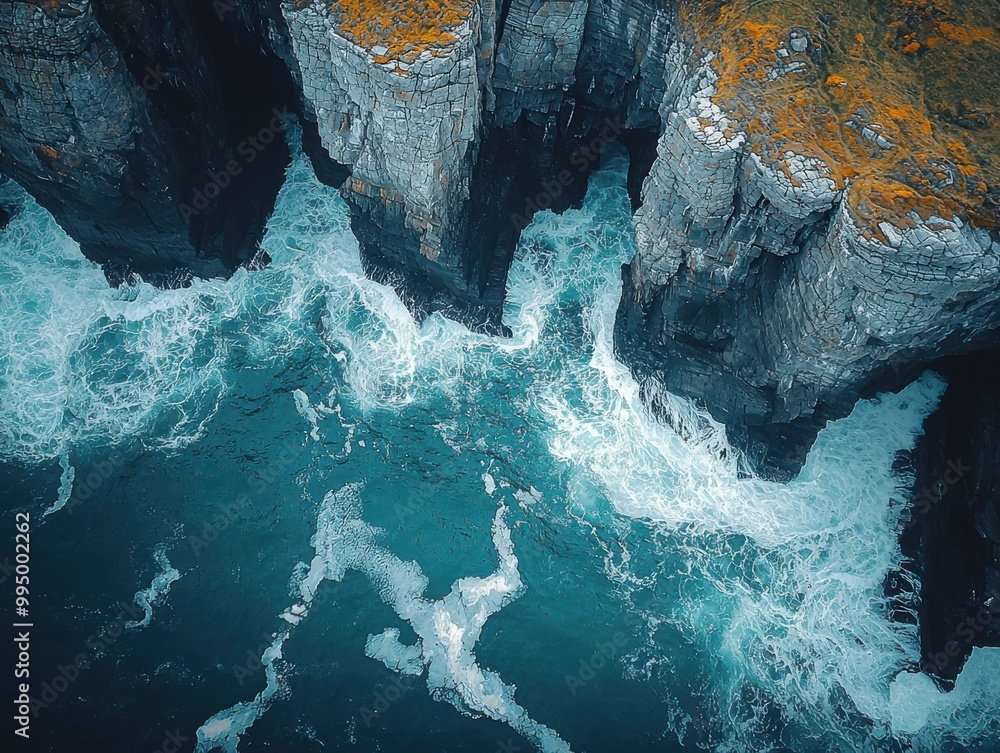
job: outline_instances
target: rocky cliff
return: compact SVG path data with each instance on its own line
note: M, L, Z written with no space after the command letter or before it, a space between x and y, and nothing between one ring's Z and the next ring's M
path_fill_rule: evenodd
M343 192L369 274L394 285L419 317L438 310L485 331L500 332L506 277L520 232L539 209L564 209L579 199L610 140L628 146L638 254L626 270L616 330L616 353L632 368L654 410L663 391L688 395L724 424L753 471L785 479L797 471L822 424L846 414L860 397L901 386L938 358L995 345L1000 316L1000 110L1000 15L995 0L817 0L666 3L659 0L401 0L389 5L359 0L157 0L141 3L124 0L0 0L0 170L30 191L116 282L135 272L167 285L191 277L224 275L253 259L288 158L281 131L292 113L304 124L304 145L320 177ZM1000 543L987 482L975 482L920 527L924 576L940 566L964 572L957 592L973 594L957 609L930 598L929 643L936 647L968 605L983 604L984 564L952 565L937 553ZM919 482L933 480L952 451L925 448L917 456ZM964 431L951 417L928 429L952 442ZM972 430L986 437L998 427L988 416Z
M748 453L754 469L781 478L796 473L823 423L847 414L859 397L902 384L932 358L994 342L1000 307L1000 255L995 214L1000 196L996 101L988 87L998 81L1000 40L990 4L879 2L870 11L855 3L705 3L680 14L677 37L666 58L671 77L660 108L661 126L656 159L645 182L636 221L639 252L627 272L618 328L618 351L654 394L659 388L688 395L703 403Z
M562 209L579 199L607 141L621 139L632 151L638 255L627 271L617 333L617 351L644 383L652 403L661 388L694 397L727 427L756 470L784 478L796 471L823 422L844 415L861 395L905 383L926 361L991 342L1000 306L996 108L1000 47L992 4L882 0L868 12L861 1L661 4L653 0L406 0L386 9L363 0L226 2L97 0L54 4L2 0L0 18L0 170L21 182L110 273L223 275L252 257L286 163L279 114L295 112L306 124L308 150L322 178L343 188L369 273L395 285L418 315L439 309L486 331L500 331L506 275L520 231L538 208Z
M276 75L289 78L284 100L272 95L279 86L267 84L276 69L257 53L261 43L248 34L240 40L238 25L218 17L209 4L192 2L128 2L121 0L38 2L4 0L0 5L0 170L26 188L80 244L84 254L101 264L116 282L134 271L163 284L174 284L194 276L223 276L254 256L288 157L275 113L295 104L295 90L284 67Z
M441 309L477 328L498 331L507 273L520 232L539 208L565 208L583 195L587 175L608 140L623 138L638 149L644 129L655 128L664 71L658 61L669 37L669 14L637 0L492 3L461 0L440 3L418 0L394 5L390 23L379 5L353 0L344 3L286 2L281 5L301 79L305 104L317 121L320 139L332 160L350 167L352 176L343 188L370 273L395 284L418 314Z
M994 377L1000 367L1000 351L993 351L946 359L934 365L948 380L948 388L936 413L928 419L914 455L915 479L908 518L902 537L903 551L920 582L917 614L921 636L921 669L949 690L975 646L1000 646L1000 424L1000 390Z

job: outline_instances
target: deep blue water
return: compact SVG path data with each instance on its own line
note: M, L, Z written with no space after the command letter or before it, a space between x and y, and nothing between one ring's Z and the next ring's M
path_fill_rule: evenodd
M266 270L168 292L143 286L114 291L43 211L19 193L20 213L0 238L0 441L8 525L19 509L32 514L33 695L83 655L88 666L37 711L30 750L167 751L179 736L182 750L510 751L995 750L1000 736L994 700L1000 686L1000 651L977 650L951 695L914 672L919 648L913 626L889 621L883 581L900 561L896 535L906 480L891 473L894 454L911 446L944 386L930 373L902 393L867 402L823 432L800 478L786 486L741 477L720 429L679 398L668 406L685 439L644 411L634 381L610 353L620 265L634 254L623 154L613 152L591 182L585 205L560 216L541 213L522 239L511 275L505 321L515 332L511 340L475 335L437 316L418 327L393 292L364 278L345 205L296 154L264 244L275 262Z

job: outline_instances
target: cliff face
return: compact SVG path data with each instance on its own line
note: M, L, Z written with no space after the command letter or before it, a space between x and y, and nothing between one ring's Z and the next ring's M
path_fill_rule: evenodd
M916 472L910 507L910 519L903 536L903 548L920 580L918 615L921 632L921 669L945 687L950 689L974 647L1000 645L1000 425L1000 390L994 377L1000 367L1000 352L995 351L943 360L934 367L948 378L948 388L936 413L928 419L914 455Z
M305 104L317 121L320 139L332 160L351 167L351 177L341 189L353 212L353 225L371 274L395 284L419 315L438 309L486 331L499 331L506 275L520 231L539 208L563 209L582 196L588 174L607 141L621 138L638 147L643 129L656 127L656 104L662 94L663 67L656 62L668 39L668 14L636 0L602 3L519 0L499 7L489 0L429 4L418 0L400 4L391 24L384 24L378 7L354 0L336 4L284 2L282 6L301 79Z
M118 281L133 271L168 285L191 277L224 275L254 255L288 156L279 132L284 126L271 111L265 73L246 47L258 48L260 41L229 36L210 4L171 2L134 3L117 0L42 3L19 0L0 2L0 170L26 188L80 244L84 255L104 265L111 279ZM258 97L239 101L256 82ZM294 105L294 89L289 82L286 106ZM265 148L262 139L278 143Z
M979 347L993 339L1000 314L1000 245L996 231L995 134L985 134L988 107L964 106L981 120L955 123L930 112L932 98L919 87L919 66L902 51L920 43L882 33L886 28L898 32L891 8L879 8L886 18L869 29L862 15L810 15L808 8L753 10L738 3L724 9L705 8L684 15L666 67L673 73L660 109L662 126L657 157L646 180L636 221L639 252L626 274L617 335L619 353L654 394L659 388L688 395L703 403L763 472L782 478L797 472L819 429L829 420L846 415L860 396L900 385L933 357ZM989 29L965 33L987 35L979 54L989 55L1000 38ZM941 38L927 55L944 54L955 41ZM826 10L849 10L843 2ZM848 36L858 49L843 47Z
M855 0L822 5L700 2L675 7L647 0L462 0L401 2L390 19L363 0L333 3L262 0L253 3L101 0L55 5L18 0L0 5L0 170L22 183L115 279L134 269L150 277L225 274L252 257L287 161L278 114L297 112L306 124L306 145L322 178L342 187L370 274L395 285L418 315L439 309L476 327L499 332L506 275L520 231L539 208L563 209L579 199L607 141L620 139L632 150L638 255L627 271L617 333L618 352L654 395L659 388L684 393L703 403L767 474L794 474L822 423L845 414L860 395L904 383L923 363L943 354L979 347L996 325L1000 256L995 225L999 191L994 79L1000 69L1000 39L989 23L988 2L955 6L881 0L871 15ZM952 82L967 67L983 59L988 75Z

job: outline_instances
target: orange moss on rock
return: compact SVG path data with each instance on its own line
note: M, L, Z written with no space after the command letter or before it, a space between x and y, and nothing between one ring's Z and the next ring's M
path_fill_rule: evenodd
M905 226L908 215L950 217L957 214L982 227L997 224L995 203L1000 191L1000 64L1000 0L697 0L681 13L681 26L695 44L715 54L712 65L719 77L715 102L746 131L748 148L779 163L787 150L821 159L838 185L851 181L851 203L865 230L879 237L878 223L886 220ZM796 27L809 30L812 46L804 52L793 51L788 33ZM881 148L879 139L895 146Z
M339 20L343 34L361 47L370 50L376 47L385 48L386 52L378 55L378 62L414 58L426 51L434 53L456 42L455 30L469 19L474 7L474 0L391 0L387 2L375 2L371 0L338 0L329 7Z

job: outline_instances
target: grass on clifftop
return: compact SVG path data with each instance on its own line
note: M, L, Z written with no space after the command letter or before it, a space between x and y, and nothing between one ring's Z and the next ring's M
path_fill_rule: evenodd
M997 227L1000 198L1000 0L739 0L735 2L705 0L681 6L682 28L693 31L704 48L718 53L713 64L720 77L716 102L743 127L755 152L777 159L787 150L824 159L839 186L852 180L851 201L859 219L872 235L882 236L876 225L885 218L903 226L912 210L924 217L958 215L981 227ZM793 51L788 33L798 28L810 32L806 51ZM798 69L776 77L770 72L781 64Z

